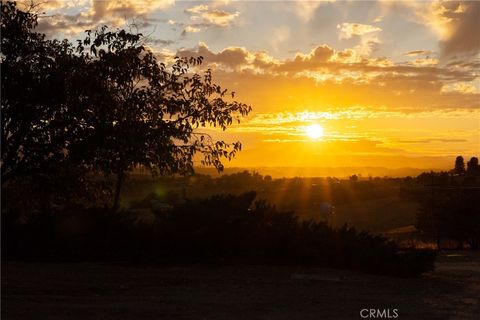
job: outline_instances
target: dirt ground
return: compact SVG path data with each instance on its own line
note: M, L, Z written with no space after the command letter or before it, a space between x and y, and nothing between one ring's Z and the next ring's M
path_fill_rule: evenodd
M480 311L480 255L462 252L447 252L441 254L435 271L416 279L402 279L368 275L337 270L260 266L239 266L138 267L119 264L65 263L60 264L42 263L7 262L2 264L1 319L231 319L360 319L360 309L390 309L390 317L394 316L393 309L397 309L399 319L479 319Z

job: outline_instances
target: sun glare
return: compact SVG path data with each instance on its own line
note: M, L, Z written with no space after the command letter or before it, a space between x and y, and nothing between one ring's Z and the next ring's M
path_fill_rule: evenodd
M323 136L324 135L324 131L322 127L320 125L316 124L313 124L306 127L305 132L308 137L312 139L317 139Z

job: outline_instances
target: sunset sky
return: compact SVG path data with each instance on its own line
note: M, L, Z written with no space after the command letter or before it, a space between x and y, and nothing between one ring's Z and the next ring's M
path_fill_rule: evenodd
M118 27L135 24L143 34L149 37L148 44L161 60L171 61L174 56L204 56L203 68L212 68L215 82L236 92L237 99L252 106L253 112L241 124L214 135L230 141L241 140L245 148L228 166L256 167L263 166L360 166L436 168L452 167L454 156L461 154L467 158L480 154L480 2L306 1L110 1L79 0L75 1L51 1L42 5L43 13L38 30L53 37L75 39L83 37L83 31L103 25Z

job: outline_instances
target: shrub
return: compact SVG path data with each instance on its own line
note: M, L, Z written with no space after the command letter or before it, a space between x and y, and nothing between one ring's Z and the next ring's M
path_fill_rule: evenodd
M7 232L9 239L2 244L10 247L6 251L10 257L32 256L36 258L75 259L127 259L138 262L157 262L174 261L207 262L302 265L344 268L372 273L402 276L415 276L433 269L434 251L401 250L392 242L380 237L357 231L353 228L345 226L336 230L325 224L312 221L301 221L291 212L282 212L264 201L255 201L256 194L251 192L239 195L217 195L207 199L189 200L168 210L156 211L154 222L142 222L131 212L114 213L110 211L92 208L72 207L68 211L38 214L22 225L11 221L1 226L16 232Z
M438 189L433 192L425 192L420 199L421 206L416 218L416 227L425 233L436 238L438 243L441 238L445 238L458 241L461 246L465 242L473 249L478 249L480 242L480 190L477 188L461 187L463 188L448 188Z

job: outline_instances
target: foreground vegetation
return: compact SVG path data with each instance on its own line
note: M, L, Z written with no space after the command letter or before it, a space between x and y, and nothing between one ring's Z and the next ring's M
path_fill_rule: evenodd
M402 250L392 242L380 237L359 232L349 227L334 229L321 222L301 221L291 212L281 212L264 201L254 201L256 193L246 193L238 196L222 195L200 200L188 201L171 209L154 211L153 219L145 219L128 211L120 213L96 209L72 208L61 212L51 211L37 214L24 223L4 220L2 224L2 241L4 257L17 259L22 258L46 260L126 260L134 262L162 263L169 262L205 262L303 265L336 267L374 273L401 276L415 276L432 269L435 256L433 251Z
M242 172L215 178L209 176L169 177L153 180L143 176L127 181L120 212L109 208L110 193L104 193L112 183L100 177L90 177L91 197L69 193L70 179L39 185L37 180L18 180L3 187L2 243L3 255L8 259L118 261L129 261L137 263L194 263L199 262L218 263L323 266L400 276L415 276L433 269L435 251L401 247L388 239L356 229L353 224L338 226L327 219L294 213L294 208L315 210L320 215L324 204L330 204L330 216L339 216L344 209L363 215L365 220L375 221L382 217L387 221L397 220L400 226L416 223L418 233L428 237L450 239L474 249L479 235L478 221L479 193L477 176L448 173L426 173L414 178L353 179L343 180L333 178L276 179L256 173ZM401 202L416 201L418 212L395 210L391 198ZM385 209L378 212L378 206L360 210L365 204L381 200ZM249 189L257 190L263 200L256 200L256 192L244 192Z

